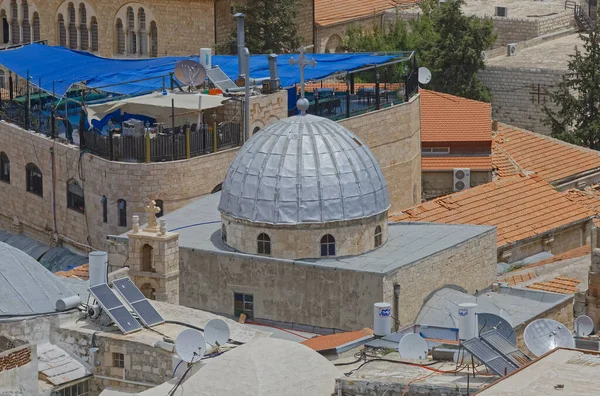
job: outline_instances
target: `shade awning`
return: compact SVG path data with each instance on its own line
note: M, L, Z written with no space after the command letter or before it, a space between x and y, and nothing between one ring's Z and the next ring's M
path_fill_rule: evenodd
M202 110L206 110L222 106L224 102L230 99L222 96L191 93L169 92L165 95L159 91L151 94L93 105L87 106L87 114L90 125L94 119L100 120L105 116L119 110L123 113L138 114L153 118L162 123L171 123L171 117L174 109L175 117L191 114Z

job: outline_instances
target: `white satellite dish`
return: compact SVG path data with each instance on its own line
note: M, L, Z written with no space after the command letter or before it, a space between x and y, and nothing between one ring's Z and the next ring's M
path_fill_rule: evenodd
M431 81L432 75L429 69L425 67L420 67L418 70L418 80L420 84L427 84Z
M404 336L400 341L398 347L399 354L402 358L415 359L426 359L428 355L428 351L429 349L427 343L419 334L413 333L409 333Z
M497 331L514 345L516 345L516 335L512 326L508 321L500 316L494 314L488 313L477 313L478 318L479 334L489 330L495 330Z
M205 327L204 332L204 336L207 343L214 346L221 346L225 345L228 341L230 336L230 331L229 327L226 322L221 319L214 319L209 321Z
M206 342L201 332L193 329L187 329L178 334L175 343L175 349L177 354L181 360L190 363L197 362L202 359L206 351Z
M197 86L203 84L206 78L207 74L205 68L199 63L193 60L184 60L177 63L174 70L175 77L186 86Z
M539 319L532 322L525 328L524 335L524 340L529 351L538 357L552 350L560 347L571 348L575 348L575 341L569 330L565 326L558 322L550 319Z
M575 319L574 324L575 334L580 337L584 337L591 334L594 329L594 325L593 321L590 317L585 315L581 315Z

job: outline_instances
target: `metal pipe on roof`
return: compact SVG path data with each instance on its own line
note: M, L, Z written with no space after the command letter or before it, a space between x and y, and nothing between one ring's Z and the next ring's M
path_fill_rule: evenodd
M242 13L238 13L233 16L237 19L237 37L238 59L238 78L245 74L244 60L245 38L245 15Z

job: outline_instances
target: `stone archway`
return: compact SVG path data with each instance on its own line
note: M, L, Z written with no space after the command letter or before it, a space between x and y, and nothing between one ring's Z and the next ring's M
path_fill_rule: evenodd
M340 36L337 34L333 34L335 35L330 36L325 46L325 53L336 53L338 48L341 44L342 40Z

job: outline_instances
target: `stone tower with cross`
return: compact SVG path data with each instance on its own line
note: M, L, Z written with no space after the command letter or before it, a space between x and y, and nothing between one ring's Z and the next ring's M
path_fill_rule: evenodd
M154 201L150 200L144 210L147 214L147 226L142 229L139 224L139 216L133 216L133 229L128 234L129 241L128 246L128 259L127 264L130 268L130 277L147 298L174 304L179 304L179 248L178 244L179 234L166 231L166 220L160 218L160 227L157 223L156 214L161 210L156 206Z

